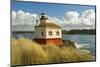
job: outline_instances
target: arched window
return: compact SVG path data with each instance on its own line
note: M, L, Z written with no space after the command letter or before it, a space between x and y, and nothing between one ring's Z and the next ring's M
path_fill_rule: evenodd
M49 31L48 33L51 37L52 35L52 31Z
M56 33L56 35L59 35L60 34L58 30Z

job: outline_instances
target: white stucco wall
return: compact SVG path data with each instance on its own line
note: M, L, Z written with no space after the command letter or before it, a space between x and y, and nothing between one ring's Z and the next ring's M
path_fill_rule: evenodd
M40 27L36 27L35 30L35 38L43 38L47 39L52 38L62 38L62 29L54 28L50 28ZM49 35L49 33L47 32L52 31L52 35L53 36ZM41 36L41 32L44 32L44 36ZM59 35L56 35L56 32L59 31Z
M62 30L57 28L46 28L46 38L62 38ZM47 32L52 31L52 35L53 36L49 35L49 33ZM56 35L56 32L59 31L59 35Z
M45 27L36 27L35 30L35 38L46 38L46 32ZM41 36L41 32L44 32L44 36Z

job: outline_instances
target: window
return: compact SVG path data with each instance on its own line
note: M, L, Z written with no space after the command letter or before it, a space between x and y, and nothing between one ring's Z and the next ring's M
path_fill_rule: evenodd
M56 35L59 35L59 31L58 32L57 30Z
M44 36L44 32L41 32L41 36Z
M52 35L52 31L49 31L48 35L49 34L51 37Z

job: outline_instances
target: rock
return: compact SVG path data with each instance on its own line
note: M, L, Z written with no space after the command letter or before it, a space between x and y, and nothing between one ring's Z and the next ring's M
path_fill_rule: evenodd
M75 44L76 43L69 40L63 40L64 46L76 48Z

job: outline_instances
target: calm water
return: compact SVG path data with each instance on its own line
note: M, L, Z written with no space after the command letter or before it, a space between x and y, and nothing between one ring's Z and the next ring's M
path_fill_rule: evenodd
M93 55L95 55L95 35L63 35L63 39L66 40L70 40L75 42L78 46L77 47L81 46L81 49L83 47L88 50L92 52ZM23 37L31 39L35 38L34 37L34 33L20 33L18 34L12 34L12 37L18 38Z

